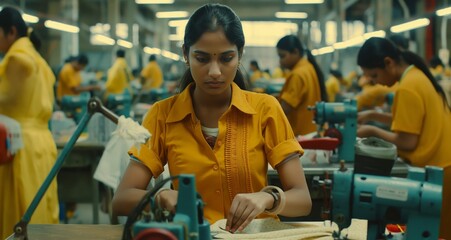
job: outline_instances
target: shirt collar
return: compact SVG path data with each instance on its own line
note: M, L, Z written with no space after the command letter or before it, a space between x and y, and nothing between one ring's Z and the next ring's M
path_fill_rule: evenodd
M173 106L169 113L166 121L167 123L180 121L186 117L187 115L191 115L192 120L195 121L194 110L192 104L192 99L190 91L191 87L193 87L194 83L191 83L180 93L178 97L175 98ZM232 83L232 98L231 105L243 113L252 115L257 113L255 109L249 103L245 93L236 83Z

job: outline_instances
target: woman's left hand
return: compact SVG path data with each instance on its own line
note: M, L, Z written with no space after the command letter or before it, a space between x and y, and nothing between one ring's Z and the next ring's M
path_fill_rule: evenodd
M273 197L269 194L265 192L256 192L254 193L237 194L233 200L227 219L226 226L226 230L233 233L237 231L241 231L257 216L266 210L271 208L274 202Z
M370 136L375 136L375 131L373 130L377 129L377 127L369 125L359 125L357 131L357 136L361 138L372 137Z

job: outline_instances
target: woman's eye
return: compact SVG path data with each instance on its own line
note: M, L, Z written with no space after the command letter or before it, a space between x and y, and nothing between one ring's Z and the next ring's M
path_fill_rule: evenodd
M222 59L223 62L230 62L233 58L233 56L223 56Z
M196 57L196 60L202 63L204 63L208 62L208 58L206 57Z

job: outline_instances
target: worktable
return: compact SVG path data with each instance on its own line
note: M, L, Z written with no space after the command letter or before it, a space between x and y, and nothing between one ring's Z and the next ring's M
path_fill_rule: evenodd
M101 224L95 225L69 224L32 224L28 226L28 236L30 240L44 240L51 239L68 240L91 239L102 240L121 239L123 231L123 225L105 225ZM367 220L360 220L354 219L349 229L350 234L348 237L352 240L366 240L367 224ZM10 236L7 240L13 240ZM318 222L317 224L322 224L322 222ZM298 223L291 223L295 225Z
M59 202L93 203L93 223L96 224L99 222L99 204L100 200L99 195L99 183L93 177L93 176L104 150L104 144L94 141L85 140L77 142L65 161L57 177ZM58 152L64 148L65 143L57 143Z

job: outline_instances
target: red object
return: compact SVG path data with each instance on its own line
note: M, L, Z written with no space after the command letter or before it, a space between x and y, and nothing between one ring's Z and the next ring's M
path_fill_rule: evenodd
M339 144L339 139L335 138L315 138L311 139L303 139L298 141L302 148L305 149L309 149L328 150L332 150L336 149Z
M137 240L177 240L177 239L174 235L174 234L169 231L165 229L151 228L141 231L134 239Z
M8 132L5 126L1 123L0 124L0 164L5 164L12 161L14 157L9 154L7 150L7 140Z
M387 230L392 233L406 232L406 227L405 225L393 224L387 224L386 227Z

